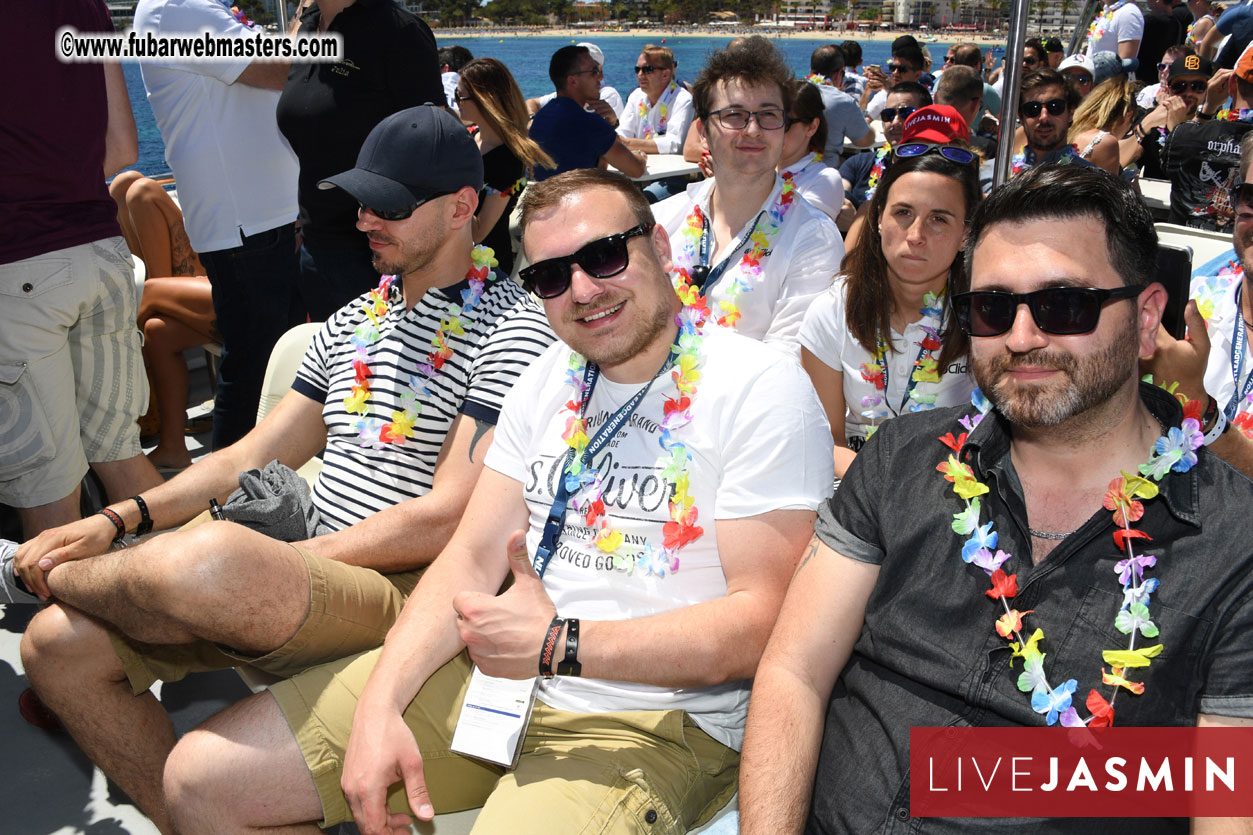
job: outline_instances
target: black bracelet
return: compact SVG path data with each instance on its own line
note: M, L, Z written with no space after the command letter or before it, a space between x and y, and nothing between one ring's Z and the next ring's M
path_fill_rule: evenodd
M539 675L546 679L553 678L552 662L555 655L557 641L565 622L561 617L554 617L549 626L541 648L538 665Z
M1198 120L1205 121L1212 120L1215 115L1203 113L1199 108L1195 113L1195 115Z
M141 514L141 520L137 526L136 535L141 536L145 535L151 532L153 528L153 523L149 513L149 510L144 499L139 494L131 497L136 503Z
M581 664L577 659L579 632L579 619L571 618L566 621L567 633L564 659L558 664L557 671L558 675L577 677L581 675Z
M115 527L116 535L113 541L117 543L123 542L126 532L126 526L119 514L107 507L97 511L95 515L103 515L112 522Z

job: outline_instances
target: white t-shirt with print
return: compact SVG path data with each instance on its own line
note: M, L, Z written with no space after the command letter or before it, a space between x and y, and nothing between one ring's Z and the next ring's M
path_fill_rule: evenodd
M799 358L798 334L805 311L813 297L827 287L839 269L844 253L843 239L833 221L820 210L800 199L788 209L758 275L744 277L744 282L752 289L739 295L737 302L742 317L735 327L737 333L769 343ZM688 244L681 230L694 205L699 205L708 218L710 201L716 182L716 177L691 185L684 192L653 205L654 219L668 232L675 264L687 266L685 251ZM746 238L751 225L776 202L784 182L777 176L775 186L756 216L737 233L738 244L734 250L724 251L731 242L711 240L711 266L729 257L735 260L707 295L710 309L716 316L722 309L719 304L730 299L727 293L743 270L742 257L753 248Z
M845 418L845 435L849 447L858 450L867 437L872 421L863 415L862 399L877 394L874 386L862 377L862 364L872 362L872 356L855 338L849 330L846 317L847 286L842 275L827 291L818 296L810 306L800 332L801 345L820 361L843 375L843 392L847 410ZM926 334L921 319L906 326L905 334L891 333L894 350L888 353L888 383L886 399L894 412L900 412L919 351L919 346ZM937 384L919 382L917 391L937 394L935 408L968 403L975 384L964 357L951 364ZM880 412L885 411L885 404L874 408Z
M591 542L595 532L578 512L570 510L556 551L542 578L560 616L597 620L620 620L649 616L725 596L727 588L718 549L718 521L745 518L780 509L814 509L829 495L833 474L831 434L815 392L799 363L725 329L706 326L692 421L673 433L692 453L690 484L703 534L678 551L679 566L631 564L606 554ZM485 465L522 484L531 519L526 542L534 555L569 448L561 437L570 413L565 407L573 392L566 379L570 348L556 343L526 371L507 396ZM667 480L661 474L663 452L657 436L665 399L676 394L668 373L656 380L632 417L591 463L603 476L603 500L613 526L637 550L646 542L661 547L663 525L669 520ZM539 698L557 709L586 712L683 709L710 735L736 750L741 746L750 682L676 689L620 681L559 677L540 683ZM601 376L586 411L590 435L639 390L642 384L616 384ZM659 660L672 651L664 634L654 637ZM783 555L761 554L761 559L788 559Z

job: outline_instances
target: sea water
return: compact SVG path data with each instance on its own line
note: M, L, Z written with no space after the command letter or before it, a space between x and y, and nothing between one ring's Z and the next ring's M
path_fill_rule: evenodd
M681 37L664 39L642 33L637 37L608 36L599 38L591 32L576 38L510 36L441 38L437 32L440 45L460 44L466 47L477 57L492 57L506 63L526 98L536 97L552 91L553 86L547 75L549 58L559 47L580 41L595 42L605 54L605 83L618 89L624 99L637 86L633 69L643 46L650 43L663 44L673 50L678 65L677 76L682 81L694 81L709 54L725 46L731 37ZM164 145L147 102L138 65L130 61L123 65L139 138L139 161L135 168L150 176L165 174L170 170L164 158ZM845 39L843 33L830 33L813 39L776 39L775 44L799 78L808 75L810 53L822 43L839 42ZM890 41L863 42L863 57L866 64L887 64L890 56ZM941 68L949 43L933 43L927 45L934 61L933 71ZM236 153L247 154L250 148L235 148Z

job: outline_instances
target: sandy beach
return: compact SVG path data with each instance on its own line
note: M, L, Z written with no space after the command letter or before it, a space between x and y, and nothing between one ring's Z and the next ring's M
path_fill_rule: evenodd
M674 38L695 37L707 38L759 34L772 39L782 39L838 42L851 39L863 42L882 41L890 42L902 34L912 34L926 44L926 37L934 37L935 42L947 43L966 42L981 45L1005 45L1005 35L996 33L939 30L932 33L915 30L837 30L823 31L769 28L746 26L694 26L690 27L646 27L627 30L597 29L590 27L509 27L437 28L433 30L440 40L459 38L493 38L568 37L575 41L608 38L631 38L657 41Z

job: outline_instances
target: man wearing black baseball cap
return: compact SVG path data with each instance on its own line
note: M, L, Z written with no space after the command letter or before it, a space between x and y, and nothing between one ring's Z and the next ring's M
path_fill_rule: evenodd
M1180 125L1198 116L1198 105L1205 100L1215 68L1208 59L1195 55L1187 55L1171 62L1165 83L1168 95L1134 128L1141 141L1141 162L1143 176L1168 180L1169 174L1163 166L1161 151L1165 146L1171 133ZM1226 76L1220 81L1225 90ZM1219 100L1225 99L1225 93Z
M170 830L162 787L162 769L176 738L163 706L146 692L156 680L174 681L193 671L243 665L282 677L380 644L423 570L443 548L466 507L492 438L503 399L516 377L555 339L542 310L517 283L491 275L492 251L473 247L471 228L482 180L481 155L463 126L444 110L424 105L385 118L367 137L354 168L323 182L343 189L360 203L357 226L368 237L380 285L337 311L313 338L288 394L253 431L162 485L24 545L18 551L0 539L0 599L34 605L44 596L56 601L37 615L24 635L23 658L31 684L87 753L164 830ZM323 463L299 532L280 541L252 527L275 527L278 520L214 521L120 551L109 551L112 540L130 531L178 527L233 491L239 471L263 467L275 458L296 468L324 448Z

